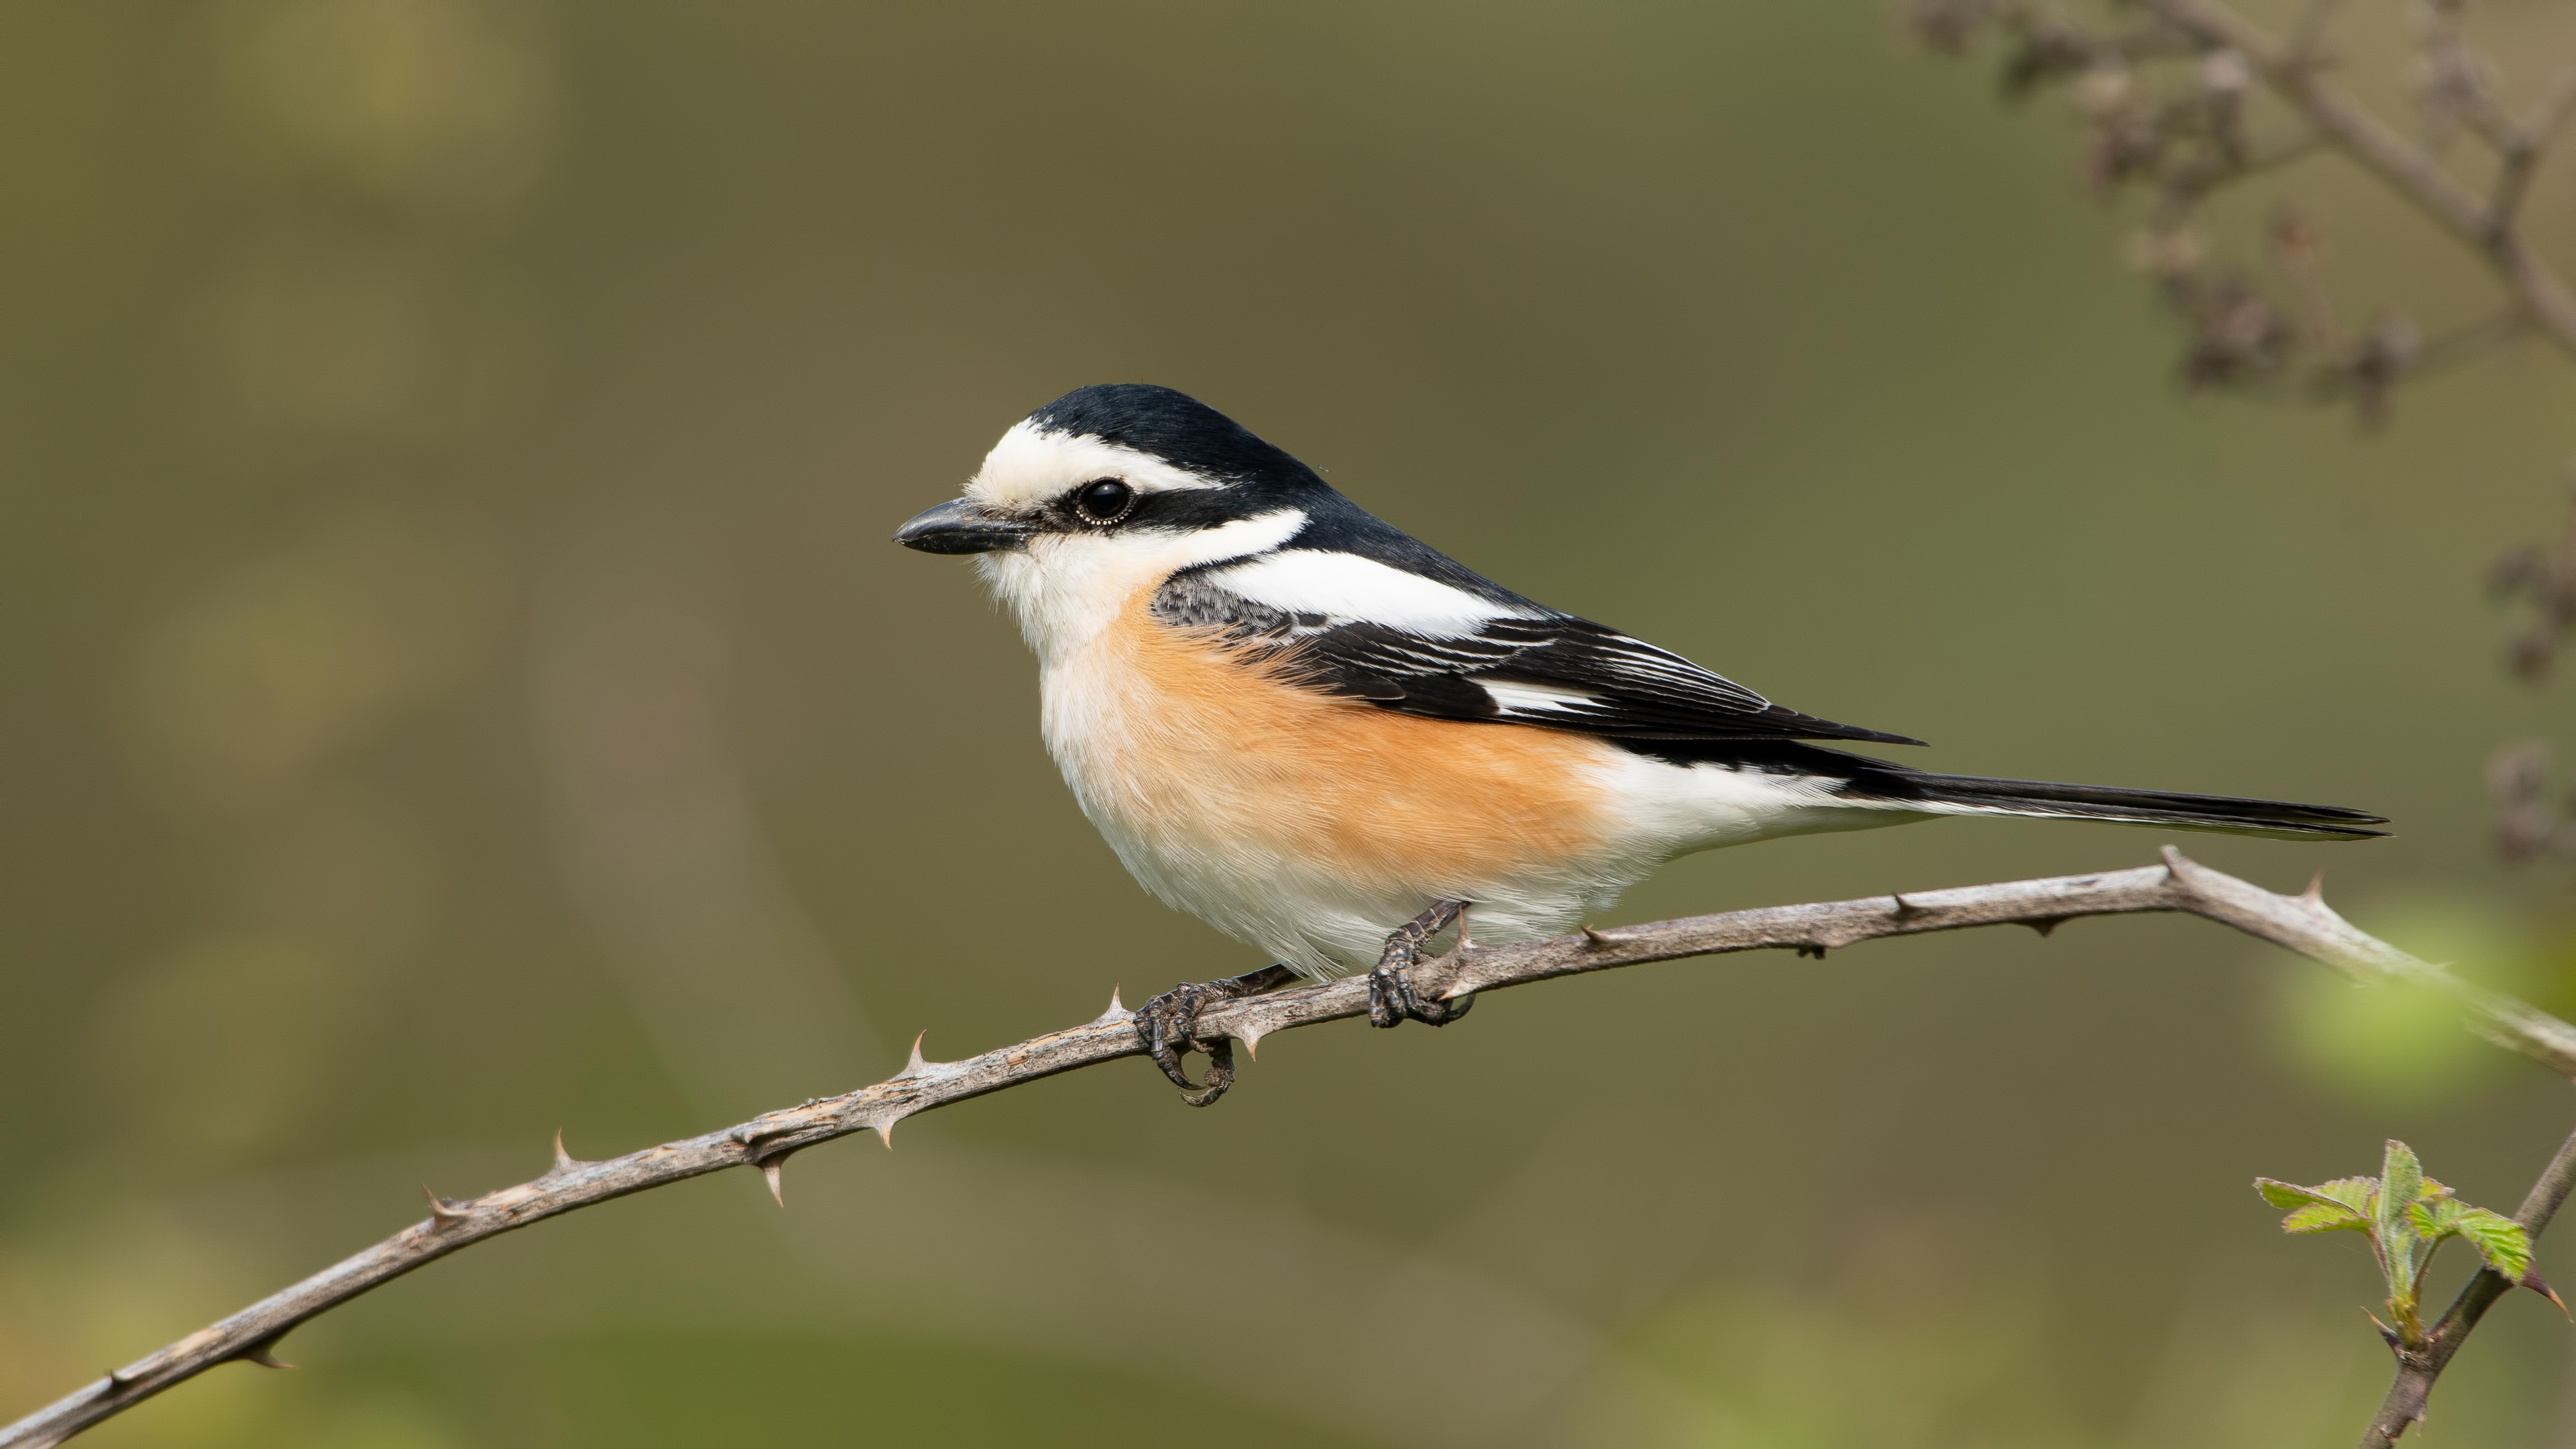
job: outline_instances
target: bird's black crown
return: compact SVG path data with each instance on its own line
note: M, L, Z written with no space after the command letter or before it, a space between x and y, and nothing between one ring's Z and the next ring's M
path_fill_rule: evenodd
M1212 408L1177 390L1152 384L1120 383L1083 386L1031 412L1029 421L1044 431L1098 437L1109 443L1134 449L1200 475L1232 482L1321 483L1304 464Z

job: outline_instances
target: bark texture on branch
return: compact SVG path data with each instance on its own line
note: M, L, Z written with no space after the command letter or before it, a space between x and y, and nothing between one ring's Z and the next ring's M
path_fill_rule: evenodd
M0 1431L0 1449L48 1447L221 1363L270 1361L281 1336L329 1309L452 1252L537 1221L643 1190L735 1167L756 1167L778 1193L782 1162L804 1148L868 1130L886 1139L906 1116L1080 1068L1144 1053L1127 1012L1113 996L1109 1011L1091 1022L954 1062L925 1062L916 1048L904 1072L875 1085L762 1115L738 1126L600 1161L572 1160L557 1141L554 1166L537 1178L460 1201L432 1196L428 1219L75 1391ZM2299 952L2362 982L2407 981L2434 987L2457 1001L2468 1028L2576 1080L2576 1026L2513 999L2482 991L2351 926L2325 904L2316 888L2295 896L2277 894L2195 863L2167 847L2163 866L1735 912L1580 933L1533 943L1464 947L1415 968L1417 988L1429 997L1450 998L1587 972L1695 956L1781 948L1809 956L1869 939L2007 924L2047 929L2074 917L2151 912L2195 914ZM1215 1006L1200 1017L1201 1032L1253 1044L1269 1033L1366 1014L1367 984L1355 976Z

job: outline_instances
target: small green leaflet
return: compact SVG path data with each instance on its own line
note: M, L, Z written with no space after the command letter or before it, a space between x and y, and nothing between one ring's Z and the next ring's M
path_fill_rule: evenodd
M2295 1234L2342 1230L2369 1232L2369 1224L2366 1218L2339 1204L2311 1204L2289 1214L2283 1221L2283 1231Z
M2372 1237L2387 1269L2393 1298L2413 1302L2420 1273L2419 1247L2430 1249L2416 1231L2414 1209L2425 1187L2419 1158L2404 1144L2392 1138L2386 1142L2380 1190L2372 1204Z
M2388 1308L2396 1326L2391 1337L2410 1345L2422 1343L2426 1332L2417 1308L2434 1249L2454 1236L2466 1240L2493 1272L2513 1283L2558 1300L2534 1268L2531 1237L2522 1225L2499 1213L2459 1202L2448 1186L2423 1174L2420 1159L2402 1142L2390 1140L2386 1145L2382 1176L2341 1178L2309 1187L2261 1177L2253 1185L2266 1202L2288 1211L2281 1228L2292 1235L2354 1230L2368 1235L2388 1289Z
M2283 1221L2285 1232L2304 1233L2338 1230L2368 1231L2371 1197L2376 1188L2376 1178L2355 1177L2335 1180L2308 1188L2263 1177L2256 1180L2257 1191L2275 1207L2293 1209Z
M2444 1204L2456 1210L2447 1226L2450 1231L2471 1244L2496 1274L2524 1285L2532 1267L2533 1251L2529 1236L2523 1225L2490 1210L2451 1203Z

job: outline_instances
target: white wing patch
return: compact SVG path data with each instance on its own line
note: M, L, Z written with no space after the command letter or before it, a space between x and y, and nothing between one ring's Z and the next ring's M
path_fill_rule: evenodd
M1476 683L1492 698L1499 709L1508 714L1536 714L1561 713L1601 705L1600 697L1592 693L1525 683L1507 683L1486 679L1475 679Z
M1280 550L1210 575L1209 582L1259 604L1290 614L1319 614L1346 621L1364 621L1433 638L1472 638L1486 622L1505 617L1539 617L1529 611L1496 603L1447 584L1348 553L1293 548Z

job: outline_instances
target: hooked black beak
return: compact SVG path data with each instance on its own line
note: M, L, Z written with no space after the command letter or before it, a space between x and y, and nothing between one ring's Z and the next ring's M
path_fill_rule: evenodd
M914 549L935 554L964 554L1020 550L1034 531L1029 525L997 516L962 498L933 507L908 521L892 536L895 542Z

